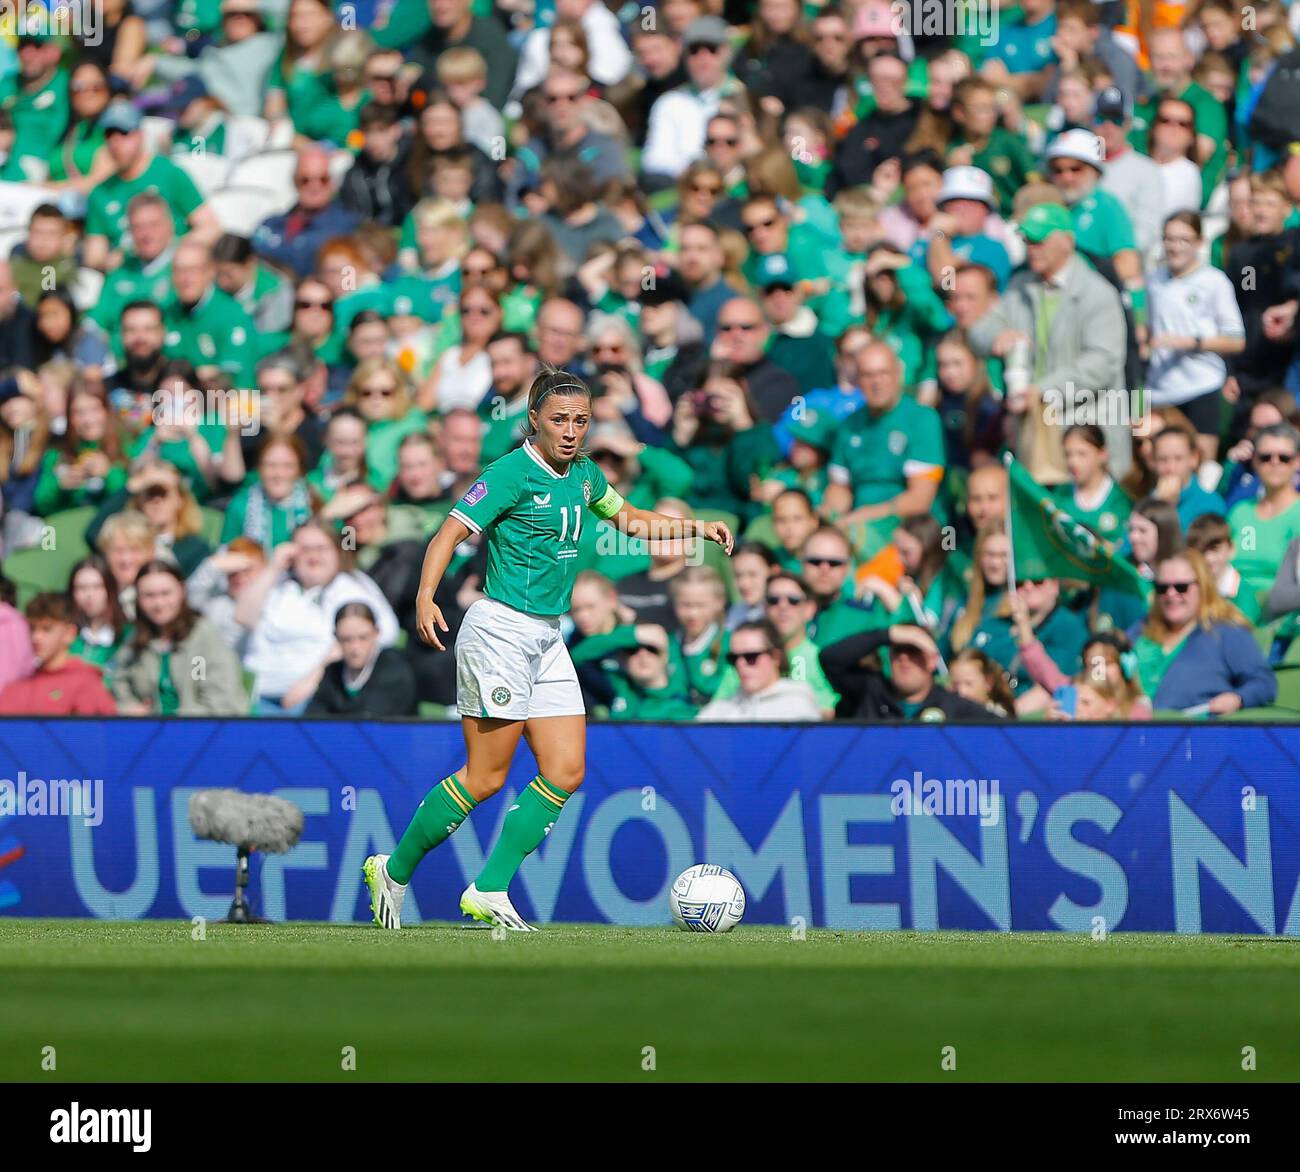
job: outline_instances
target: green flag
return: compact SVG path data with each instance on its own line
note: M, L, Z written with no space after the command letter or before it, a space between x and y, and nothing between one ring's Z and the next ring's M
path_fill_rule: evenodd
M1150 586L1132 564L1117 554L1112 544L1094 533L1060 507L1047 490L1036 482L1018 461L1011 459L1008 464L1010 486L1009 501L1009 528L1015 574L1020 579L1059 578L1089 582L1146 598Z

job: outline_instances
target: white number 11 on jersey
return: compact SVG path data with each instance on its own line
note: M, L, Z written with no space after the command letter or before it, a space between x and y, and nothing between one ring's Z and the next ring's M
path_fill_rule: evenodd
M575 504L572 508L574 518L572 540L576 543L579 537L581 521L581 506ZM565 542L568 531L568 518L569 512L568 508L561 508L561 528L559 536L560 542Z

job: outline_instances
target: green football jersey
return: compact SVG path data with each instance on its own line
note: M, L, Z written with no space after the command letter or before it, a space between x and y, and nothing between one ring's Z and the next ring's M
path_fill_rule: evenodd
M475 532L487 531L487 564L484 594L523 613L557 617L567 611L578 566L579 541L588 509L604 520L615 516L624 500L609 484L598 466L585 455L572 463L562 475L555 472L529 440L488 466L449 514Z

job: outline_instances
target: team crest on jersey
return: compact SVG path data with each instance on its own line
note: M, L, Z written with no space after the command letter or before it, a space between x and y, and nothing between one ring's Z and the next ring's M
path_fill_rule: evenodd
M584 504L590 504L591 494L591 483L589 479L585 479L583 483L583 488Z
M890 433L888 439L888 447L891 453L896 456L901 455L906 448L907 444L907 434L902 431L895 430Z
M499 706L504 706L510 703L512 695L509 689L500 686L493 689L491 695L492 702Z
M462 503L472 506L476 504L486 496L487 488L486 483L480 480L471 486L462 499Z

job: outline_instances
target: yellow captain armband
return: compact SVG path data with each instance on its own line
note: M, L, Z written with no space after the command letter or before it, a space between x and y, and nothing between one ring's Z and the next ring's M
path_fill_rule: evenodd
M590 504L591 511L600 518L607 520L617 515L625 504L625 499L610 485L603 496Z

